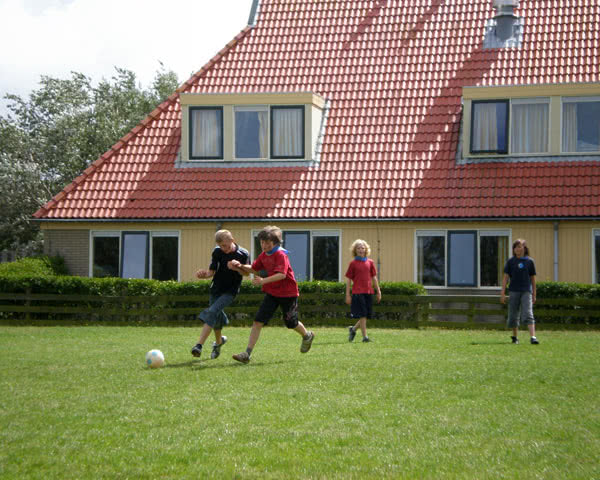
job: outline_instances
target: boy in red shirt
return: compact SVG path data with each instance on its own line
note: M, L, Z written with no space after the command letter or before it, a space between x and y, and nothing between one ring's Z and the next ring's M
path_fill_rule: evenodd
M246 351L232 356L235 360L245 364L249 363L252 351L259 338L261 330L273 316L278 307L281 307L285 324L289 329L293 329L302 336L300 352L305 353L309 351L315 336L313 332L307 331L305 327L298 319L298 309L297 302L299 294L298 287L286 251L281 247L282 239L282 230L274 226L267 226L257 235L261 244L262 252L252 265L242 265L238 260L232 260L229 264L229 268L242 270L255 275L252 281L255 285L261 285L265 296L253 323ZM259 271L266 271L267 275L265 278L258 276Z
M372 260L368 258L371 251L368 243L360 239L356 239L351 246L351 253L354 258L350 263L345 276L347 277L346 290L346 303L351 306L351 316L358 319L357 323L353 326L349 326L349 341L353 342L359 325L363 336L363 342L369 342L371 341L367 335L366 328L367 318L371 318L373 312L372 307L373 299L372 295L377 292L377 304L381 299L381 291L378 282L376 268Z

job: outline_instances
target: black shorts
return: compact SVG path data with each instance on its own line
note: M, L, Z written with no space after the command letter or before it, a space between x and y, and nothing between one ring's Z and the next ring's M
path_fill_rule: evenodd
M351 314L352 318L361 318L365 317L369 319L372 318L373 312L372 306L373 304L373 294L352 294L351 301Z
M278 307L281 307L284 322L287 328L292 329L298 327L298 297L276 297L266 293L263 301L256 315L255 320L266 325L273 316Z

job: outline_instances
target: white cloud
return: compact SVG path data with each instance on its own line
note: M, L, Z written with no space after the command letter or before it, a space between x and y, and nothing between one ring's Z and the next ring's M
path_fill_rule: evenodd
M197 71L246 26L253 0L171 0L167 2L159 0L0 0L0 16L3 20L0 30L0 98L10 92L24 96L39 86L40 75L68 78L73 70L91 77L95 82L113 75L115 66L132 70L145 88L151 82L162 61L166 68L176 72L181 83ZM0 113L6 105L1 104Z

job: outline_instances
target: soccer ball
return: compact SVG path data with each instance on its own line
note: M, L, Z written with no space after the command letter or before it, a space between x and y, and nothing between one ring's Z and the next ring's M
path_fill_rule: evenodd
M163 366L165 362L163 353L160 350L155 349L148 351L145 358L147 366L150 368L159 368Z

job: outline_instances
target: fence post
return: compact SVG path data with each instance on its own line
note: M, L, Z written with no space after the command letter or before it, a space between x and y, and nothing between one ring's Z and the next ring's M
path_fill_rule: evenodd
M28 287L27 286L26 291L27 298L25 302L25 306L29 306L31 305L31 301L29 297L30 296L32 292L30 287ZM31 319L31 315L29 311L27 311L26 314L26 319L28 323Z
M475 302L469 302L469 307L467 315L467 322L469 323L473 323L474 319L475 310L476 304Z

